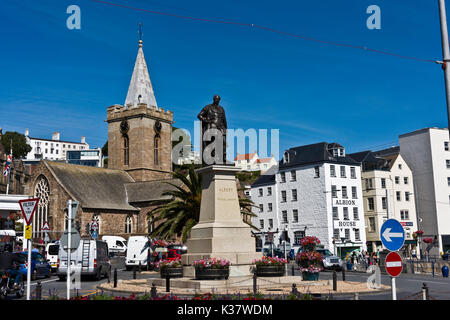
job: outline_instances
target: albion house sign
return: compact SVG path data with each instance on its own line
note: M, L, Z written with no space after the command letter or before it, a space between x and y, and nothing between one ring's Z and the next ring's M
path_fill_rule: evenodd
M356 200L340 200L336 199L334 202L334 205L356 205Z

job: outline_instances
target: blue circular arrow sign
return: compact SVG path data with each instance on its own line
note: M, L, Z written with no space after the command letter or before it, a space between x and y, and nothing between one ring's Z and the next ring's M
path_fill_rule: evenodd
M385 221L382 226L380 232L380 237L383 244L389 251L397 251L403 246L405 239L405 233L403 227L400 222L394 219L390 219Z

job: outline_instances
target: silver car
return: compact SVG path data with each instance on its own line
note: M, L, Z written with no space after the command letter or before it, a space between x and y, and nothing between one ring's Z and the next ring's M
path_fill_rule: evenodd
M323 256L323 265L324 269L334 269L340 271L344 266L344 262L339 257L332 254L328 249L319 248L315 250Z

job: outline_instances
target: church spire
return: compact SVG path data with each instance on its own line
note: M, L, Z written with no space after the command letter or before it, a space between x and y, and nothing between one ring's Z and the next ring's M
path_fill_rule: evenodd
M137 103L145 103L150 108L157 108L157 105L149 74L142 47L142 34L141 23L139 23L139 45L138 52L133 72L124 106L131 108L137 107Z

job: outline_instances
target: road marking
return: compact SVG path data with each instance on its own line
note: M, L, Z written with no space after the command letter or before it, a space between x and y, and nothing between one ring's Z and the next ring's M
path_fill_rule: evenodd
M449 285L449 282L439 282L435 281L421 280L403 279L407 281L417 282L421 282L438 284Z
M51 279L53 280L42 281L41 284L47 283L57 281L60 279ZM33 286L31 285L37 285L37 282L32 283L29 285ZM25 287L27 286L25 283Z

